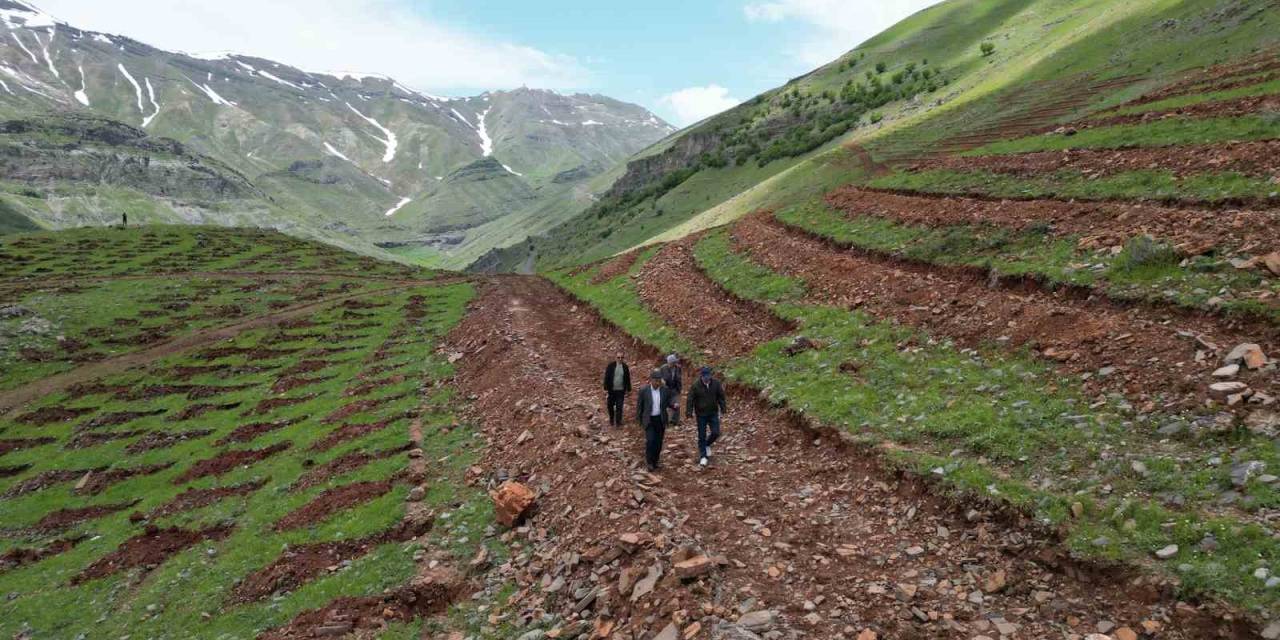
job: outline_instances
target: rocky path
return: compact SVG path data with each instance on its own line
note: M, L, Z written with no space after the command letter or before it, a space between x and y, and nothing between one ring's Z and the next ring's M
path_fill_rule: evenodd
M642 433L633 425L617 430L606 427L598 376L608 356L622 349L633 362L653 362L658 354L629 339L544 280L511 277L489 281L444 348L458 364L456 381L487 441L485 457L473 471L485 482L517 479L539 493L536 511L524 525L504 535L515 554L490 574L496 582L514 582L517 592L495 618L558 638L578 637L676 640L682 638L1082 638L1103 631L1125 640L1143 635L1162 638L1207 637L1194 607L1164 600L1162 585L1117 574L1091 574L1063 562L1035 529L987 510L949 505L916 481L900 477L831 435L808 431L788 416L766 408L743 390L733 392L723 440L708 471L695 468L693 429L687 425L669 430L663 469L653 475L641 471ZM696 320L714 300L683 312Z

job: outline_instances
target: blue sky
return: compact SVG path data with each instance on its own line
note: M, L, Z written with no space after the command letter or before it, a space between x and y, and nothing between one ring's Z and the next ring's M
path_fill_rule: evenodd
M601 93L646 106L677 125L687 125L814 68L936 0L648 0L644 2L588 2L568 0L220 0L214 4L204 0L36 0L42 8L74 26L130 36L162 48L194 52L229 51L260 56L314 71L353 71L387 74L419 90L442 94L462 95L521 86Z

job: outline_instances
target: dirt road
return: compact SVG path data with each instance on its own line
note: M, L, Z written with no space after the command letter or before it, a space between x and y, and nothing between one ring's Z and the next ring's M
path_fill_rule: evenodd
M607 428L599 376L607 358L620 349L629 356L636 379L659 354L632 341L543 279L509 277L490 280L444 348L460 356L456 381L489 445L479 470L489 481L516 478L540 493L536 515L510 536L517 553L497 571L519 587L503 614L543 628L595 629L597 637L642 639L665 630L691 638L756 638L775 630L782 637L847 638L934 638L972 637L1039 638L1079 637L1107 628L1160 629L1160 638L1207 637L1196 608L1167 600L1164 587L1148 579L1085 571L1063 562L1036 528L981 508L948 504L920 484L881 467L874 455L852 449L830 434L809 432L788 415L766 408L743 389L732 391L723 444L717 447L711 469L700 471L694 463L694 431L688 424L670 429L662 469L655 476L641 471L643 437L638 427ZM675 562L692 556L713 558L711 565L681 565L687 581L676 575ZM720 318L734 309L712 309Z

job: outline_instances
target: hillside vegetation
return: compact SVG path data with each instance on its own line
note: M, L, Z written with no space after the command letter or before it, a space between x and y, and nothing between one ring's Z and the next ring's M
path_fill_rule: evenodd
M1275 44L1276 8L1265 3L1198 0L1119 3L1088 1L969 0L945 2L909 18L824 67L684 131L636 156L625 174L601 202L555 230L486 257L476 269L504 270L529 262L531 251L542 268L596 260L653 239L668 240L762 209L783 207L846 184L866 182L886 164L903 163L939 152L963 150L1061 124L1087 113L1101 111L1207 65L1237 61ZM1217 131L1217 139L1265 139L1275 135L1275 123L1263 115ZM1159 133L1169 141L1196 139L1194 129Z

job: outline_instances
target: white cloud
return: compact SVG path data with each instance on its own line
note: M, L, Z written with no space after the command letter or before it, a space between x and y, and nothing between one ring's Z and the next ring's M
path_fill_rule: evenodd
M749 20L756 22L778 23L790 21L801 22L807 26L807 35L792 50L792 55L807 66L818 66L831 61L899 21L920 10L937 3L940 0L766 0L750 2L744 6L744 13Z
M492 38L430 19L412 10L404 0L221 0L212 3L205 0L38 0L38 4L61 20L81 28L125 35L164 49L192 52L228 51L265 58L312 71L355 71L388 75L421 90L508 88L526 85L548 88L572 89L587 85L589 72L578 60L516 43Z
M741 102L729 95L729 90L718 85L713 84L705 86L685 88L663 96L659 101L662 106L669 107L675 116L676 123L682 126L688 125L724 111L737 105Z

